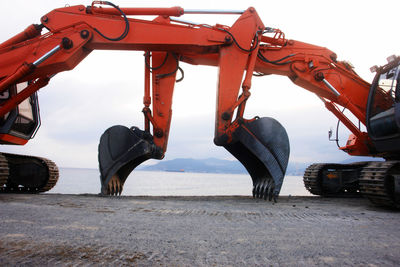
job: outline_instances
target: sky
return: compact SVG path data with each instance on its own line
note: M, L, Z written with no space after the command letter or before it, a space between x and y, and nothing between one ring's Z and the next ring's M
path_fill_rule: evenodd
M62 167L97 168L97 148L100 136L111 125L137 126L143 129L142 101L143 97L143 53L139 51L94 51L73 70L57 74L47 86L39 91L42 125L34 139L24 146L3 146L1 151L47 157L53 160ZM287 38L326 47L335 52L340 60L350 61L359 75L370 83L374 76L368 69L374 65L385 65L387 57L393 54L400 55L399 36L397 32L399 1L342 1L208 1L132 1L112 0L121 7L163 7L180 6L187 9L247 9L250 5L255 8L266 26L282 29ZM328 129L336 127L337 119L325 109L322 102L313 94L291 83L288 78L279 76L253 77L251 95L246 108L245 117L262 116L274 117L286 128L291 144L290 162L341 162L349 157L338 149L335 142L328 142ZM234 159L225 149L213 145L215 101L218 69L214 67L192 66L182 63L181 67L185 70L185 80L175 85L173 112L168 149L164 159L217 157L223 159ZM41 0L29 1L15 0L3 5L0 11L0 43L23 30L32 23L39 23L40 17L55 8L76 4L91 5L90 1L70 1ZM183 15L182 19L203 23L232 25L238 15ZM341 126L340 143L344 145L349 133Z

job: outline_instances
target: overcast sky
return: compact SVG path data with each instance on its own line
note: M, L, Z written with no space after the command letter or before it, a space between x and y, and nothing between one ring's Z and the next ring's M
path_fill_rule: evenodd
M51 80L49 85L39 91L42 125L36 137L23 147L3 146L3 151L36 155L50 158L63 167L97 167L97 147L100 136L105 129L116 124L143 127L142 103L143 95L143 52L95 51L72 71L60 73ZM369 83L374 76L368 71L371 66L385 64L387 57L393 54L400 55L398 27L398 13L400 1L281 1L187 1L113 1L121 7L149 6L160 7L181 6L188 9L244 9L254 5L266 26L278 28L285 32L287 38L327 47L338 54L339 60L348 60L355 66L355 70ZM252 93L245 115L248 119L256 115L274 117L284 125L288 132L291 143L291 162L338 162L347 158L346 154L338 150L335 143L328 141L328 129L336 126L336 118L325 109L321 101L313 94L292 84L288 78L276 76L253 78ZM173 113L169 144L166 159L181 157L203 158L212 157L232 159L229 153L213 144L215 100L217 77L217 68L181 64L185 72L185 80L175 86ZM91 5L89 1L68 1L42 0L28 1L14 0L2 5L0 12L0 42L9 38L33 23L39 23L40 17L55 8L78 4ZM219 23L231 25L239 16L185 15L182 19L211 24ZM348 132L341 132L341 145L347 141Z

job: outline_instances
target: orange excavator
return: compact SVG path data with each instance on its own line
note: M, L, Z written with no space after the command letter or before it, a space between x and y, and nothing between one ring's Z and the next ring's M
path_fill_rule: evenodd
M143 100L144 128L117 125L109 128L101 136L98 151L102 195L120 195L125 181L132 170L147 159L162 159L166 151L172 114L172 100L175 83L183 79L183 71L179 63L214 66L219 68L214 144L225 148L245 166L253 181L253 197L276 200L281 188L289 157L289 141L286 131L278 121L269 117L243 118L246 104L251 95L251 82L254 77L274 74L288 76L293 83L316 94L324 104L352 133L342 150L350 155L382 157L385 161L344 164L314 164L307 168L304 177L305 186L311 193L324 196L363 195L375 203L393 207L400 207L400 57L392 57L387 65L375 68L376 77L371 84L360 78L349 63L337 60L337 55L328 49L294 40L287 39L282 31L264 25L253 7L243 11L227 10L187 10L179 7L165 8L122 8L106 1L95 1L89 6L78 5L56 9L43 16L39 25L33 24L19 34L0 44L0 139L2 144L24 145L35 135L40 124L39 110L36 92L50 82L52 77L60 72L72 69L94 50L133 50L144 51L144 96ZM53 187L58 179L58 170L55 164L47 159L29 156L1 153L0 158L0 187L2 192L43 192ZM240 16L232 26L200 24L178 18L185 14L236 14ZM354 124L342 110L348 109L359 122ZM151 20L141 19L146 15L157 16ZM366 126L367 132L363 131L360 124Z

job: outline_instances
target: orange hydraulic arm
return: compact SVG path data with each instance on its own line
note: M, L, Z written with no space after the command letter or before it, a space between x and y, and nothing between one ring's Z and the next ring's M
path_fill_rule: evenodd
M317 94L325 104L350 130L353 134L343 150L353 155L371 155L373 151L367 134L360 131L339 109L337 105L348 108L361 122L365 123L366 106L369 84L360 78L347 63L337 61L334 53L325 48L285 39L280 30L266 29L253 7L241 12L240 18L230 27L219 25L214 26L200 25L171 18L188 13L201 13L201 11L187 11L179 7L169 8L120 8L108 2L96 1L90 6L74 6L57 9L52 11L41 18L41 25L32 25L23 32L0 45L0 93L14 84L30 80L30 85L15 96L4 102L0 108L0 117L5 115L30 95L48 83L53 75L63 71L72 69L94 50L136 50L145 51L145 83L144 98L145 132L153 131L154 142L162 152L159 157L162 158L167 148L168 136L172 113L171 105L175 81L180 61L195 64L219 66L219 78L217 100L215 144L222 145L229 143L236 128L245 121L243 117L246 102L250 95L251 82L253 74L276 74L288 76L294 83ZM152 21L128 18L133 15L159 15ZM113 6L108 8L93 5L104 4ZM49 33L41 34L42 28L46 28ZM272 31L274 35L270 37L264 34Z
M325 48L293 40L287 40L280 30L268 28L266 31L273 34L272 38L265 35L261 36L259 46L249 54L249 58L245 68L256 76L262 76L272 74L283 75L288 77L296 84L316 94L323 102L328 110L332 112L352 133L346 145L340 148L351 155L373 155L373 148L367 133L362 131L340 110L339 105L351 111L356 118L365 125L366 119L366 108L370 85L356 74L349 63L338 61L336 54ZM243 119L244 104L250 95L250 77L248 74L242 84L242 94L237 98L227 95L231 93L238 93L221 91L221 86L218 100L216 120L216 137L231 131L237 126L237 122ZM226 67L221 67L220 55L208 56L183 54L181 60L193 64L206 64L220 66L220 80L231 76L227 74L221 73L221 69L227 69L227 73L231 71ZM232 124L231 120L234 109L240 105L239 114Z
M339 109L338 105L350 110L357 119L365 125L367 101L370 88L370 84L363 80L353 71L352 67L349 63L337 61L337 57L335 53L325 48L291 40L285 40L283 33L278 30L274 30L275 34L274 38L267 37L263 37L264 44L261 46L257 64L255 70L260 73L265 74L278 74L287 76L296 84L316 94L324 103L327 109L331 111L352 133L345 147L340 148L352 155L371 155L371 144L367 133L363 132L346 117Z

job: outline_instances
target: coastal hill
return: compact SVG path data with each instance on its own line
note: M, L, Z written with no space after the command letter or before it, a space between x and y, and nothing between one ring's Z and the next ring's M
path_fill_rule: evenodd
M184 172L207 173L218 173L247 174L247 172L243 165L237 160L225 160L214 158L199 159L183 158L177 158L177 159L161 161L153 165L143 165L138 167L137 170L150 171L161 171ZM311 163L289 162L286 173L288 175L303 176L305 170ZM381 160L381 159L366 157L351 157L340 162L341 163L346 164L359 161L372 161Z
M239 161L225 160L214 158L201 159L181 158L171 160L161 161L156 164L148 166L142 166L138 167L138 170L149 171L171 171L182 172L209 173L218 173L247 174L247 172L243 165ZM287 170L287 175L303 175L304 170L310 164L306 163L289 163Z
M178 158L171 160L161 161L154 165L147 166L143 166L140 170L151 171L182 171L186 172L207 173L246 173L246 169L237 161L223 160L215 158L200 159L182 158Z

